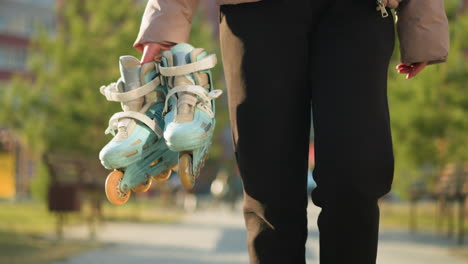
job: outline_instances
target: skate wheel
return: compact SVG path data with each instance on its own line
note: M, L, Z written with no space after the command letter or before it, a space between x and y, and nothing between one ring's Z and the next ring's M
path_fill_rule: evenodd
M130 191L124 192L121 191L120 186L123 177L123 173L120 171L116 170L112 172L108 175L108 176L105 183L105 191L107 198L109 202L115 205L121 205L125 203L129 200L131 192Z
M165 171L164 171L155 176L154 175L154 179L158 182L164 182L168 180L171 175L172 171L171 170L167 170Z
M190 153L184 152L179 154L179 164L178 169L179 167L178 173L182 184L185 188L189 190L193 188L195 182L194 179L193 174L192 157Z
M150 177L146 183L143 183L131 189L136 193L143 193L147 192L150 188L152 184L152 180Z

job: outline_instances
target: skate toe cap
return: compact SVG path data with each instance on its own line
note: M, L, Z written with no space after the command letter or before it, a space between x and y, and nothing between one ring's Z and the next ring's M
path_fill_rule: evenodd
M146 151L152 147L157 139L154 133L147 128L142 125L138 124L131 135L125 139L121 140L116 140L115 138L108 143L101 151L99 155L104 167L113 169L126 167L130 164L139 160L144 153Z
M132 163L134 158L138 158L140 152L138 148L134 147L129 149L128 145L120 144L107 144L101 151L99 155L101 162L106 168L110 169L121 168L126 166L130 163Z
M189 150L193 148L201 145L210 140L211 135L212 134L205 130L206 124L201 124L183 123L185 124L170 123L166 128L164 132L164 137L169 148L176 151Z

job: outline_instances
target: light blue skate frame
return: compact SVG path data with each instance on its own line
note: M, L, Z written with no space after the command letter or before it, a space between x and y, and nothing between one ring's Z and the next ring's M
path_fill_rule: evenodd
M155 145L156 151L151 154L150 155L127 167L124 172L124 176L120 185L120 190L123 192L128 192L133 188L148 181L152 177L157 175L165 171L170 170L178 164L178 153L172 151L168 149L163 139L161 137Z

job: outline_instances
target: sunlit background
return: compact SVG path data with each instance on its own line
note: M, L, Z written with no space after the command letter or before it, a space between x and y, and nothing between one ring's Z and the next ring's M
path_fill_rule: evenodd
M144 263L247 263L241 206L242 186L234 158L225 95L217 100L217 127L209 158L194 189L190 191L183 189L175 172L169 181L155 185L146 193L133 196L127 204L119 207L108 204L104 192L104 182L108 173L99 163L98 152L111 138L104 133L109 117L120 109L118 104L108 102L99 92L99 87L119 79L118 58L122 55L142 56L132 46L137 34L146 0L0 0L0 263ZM468 70L468 0L445 0L447 12L450 21L451 49L448 63L428 67L415 79L408 81L393 70L400 58L397 44L389 73L389 93L396 162L396 171L393 191L381 200L382 227L379 263L468 263L468 202ZM220 56L217 31L218 12L213 0L204 0L194 20L190 43ZM315 225L318 209L310 205L310 229L307 256L310 263L318 263L317 231ZM225 89L221 62L213 71L216 89ZM310 151L309 191L315 186L311 176L314 163L313 138L311 134Z

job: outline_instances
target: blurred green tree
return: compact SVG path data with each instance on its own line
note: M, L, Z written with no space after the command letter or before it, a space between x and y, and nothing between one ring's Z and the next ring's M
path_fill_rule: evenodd
M117 2L110 0L92 1L68 0L56 9L58 23L54 32L46 32L41 25L36 25L40 30L31 43L28 67L34 78L30 79L18 76L1 91L0 98L0 123L4 124L14 131L21 139L22 143L30 149L37 157L39 168L31 186L34 196L44 199L49 179L47 171L41 162L44 154L50 152L71 153L98 158L98 152L108 139L103 133L108 119L112 113L119 110L119 105L108 103L98 90L100 86L115 80L119 75L117 64L119 56L125 54L138 55L131 46L136 36L143 10L143 6L137 6L133 0L124 0Z
M468 66L466 59L468 49L468 12L461 12L461 2L457 0L446 1L447 12L450 21L451 47L447 63L428 66L417 78L410 80L406 80L400 76L392 69L398 62L398 58L392 59L389 84L389 97L391 108L392 125L396 158L396 178L394 188L398 193L404 195L408 187L415 181L424 181L430 188L442 166L450 162L468 161L468 154L466 150L468 146L468 107L467 87L468 79ZM432 168L432 173L424 173L422 168Z
M137 57L141 55L132 46L138 31L144 7L133 0L123 0L119 1L107 0L94 1L68 0L57 8L57 27L55 32L47 32L38 24L39 34L34 38L31 46L28 66L34 78L33 80L18 76L0 92L0 123L12 129L36 156L40 163L44 154L52 152L88 156L98 159L98 152L111 138L103 133L109 118L114 112L121 111L119 104L107 102L104 96L99 93L99 86L115 81L119 77L118 60L119 56L129 54ZM194 21L191 41L193 45L205 48L209 53L214 52L219 55L219 45L213 34L213 28L198 14ZM44 165L39 164L38 177L35 177L32 189L39 196L43 198L49 182L49 177ZM218 109L218 133L228 122L228 115L223 98ZM219 64L213 72L216 88L222 88L222 68ZM215 143L210 158L217 159L222 148Z
M95 154L106 140L103 129L110 115L118 109L118 104L109 104L99 92L99 86L115 80L118 76L117 60L120 55L129 53L135 56L137 52L130 48L136 35L141 17L142 9L136 8L133 0L123 0L116 4L113 0L91 1L72 0L57 9L58 22L56 32L51 34L43 29L33 41L30 51L29 68L34 76L34 80L29 80L18 77L4 90L1 97L0 120L16 131L35 153L41 154L50 151L76 152L86 154Z

